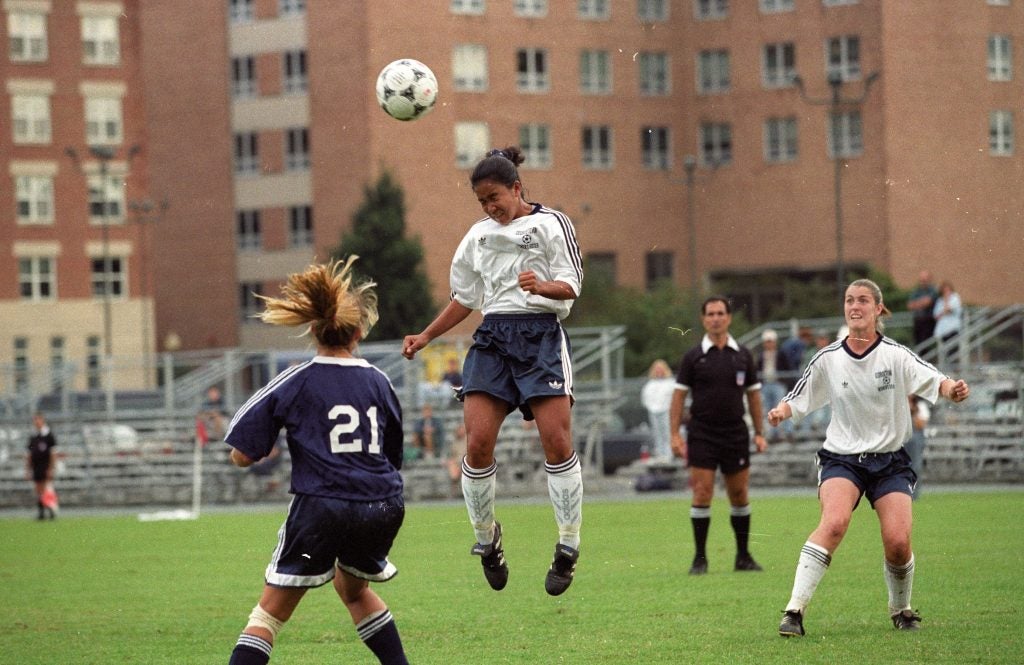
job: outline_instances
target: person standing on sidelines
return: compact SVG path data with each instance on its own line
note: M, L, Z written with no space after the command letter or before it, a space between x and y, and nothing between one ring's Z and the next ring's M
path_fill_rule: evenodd
M911 541L912 511L911 499L917 479L904 445L911 435L911 416L906 397L913 393L933 403L942 396L957 404L968 398L968 384L945 376L906 347L883 335L883 316L889 315L879 288L872 280L860 279L851 283L845 291L844 313L849 335L825 347L812 359L793 390L767 414L773 427L790 417L798 421L816 409L831 404L831 416L823 446L817 454L821 515L819 523L801 549L791 596L778 631L783 637L804 636L803 616L815 590L827 570L862 496L866 496L879 518L884 555L883 572L888 591L888 614L896 630L917 630L922 617L910 607L915 564Z
M38 511L37 520L56 519L55 494L52 484L56 463L56 456L54 449L58 444L43 414L36 412L33 417L33 428L30 434L27 447L26 462L26 475L33 481L37 502Z
M669 412L673 395L675 390L675 383L670 366L665 360L659 358L652 363L648 371L648 380L641 389L641 402L648 414L648 420L651 431L654 457L660 461L669 461L672 457Z
M308 590L331 582L354 622L357 634L382 664L407 665L399 633L389 608L368 584L390 580L398 571L387 556L405 516L401 473L403 437L401 406L386 374L353 354L357 345L379 318L373 282L354 284L351 267L355 258L312 266L289 277L280 298L258 296L267 304L261 320L274 325L305 326L318 345L314 359L289 367L252 396L233 417L225 435L232 463L245 468L270 454L283 427L291 458L291 503L265 576L265 589L231 655L230 665L264 665L269 661L276 636Z
M750 452L750 434L744 416L746 399L754 429L754 444L759 453L767 449L767 442L764 436L760 387L755 360L750 351L739 345L729 332L731 321L731 304L724 296L711 296L702 303L701 318L705 333L701 343L683 356L670 409L670 424L673 452L687 462L692 496L690 515L696 549L689 575L702 575L708 572L706 545L709 530L716 469L721 469L730 505L730 519L737 546L734 571L761 571L761 567L753 558L748 549L751 515L748 495ZM684 438L680 431L686 396L692 393L691 415Z
M510 572L504 557L501 525L496 521L494 507L496 464L494 454L499 430L507 415L518 407L527 421L535 418L545 457L549 493L559 533L553 560L544 582L549 595L563 594L572 582L579 555L583 489L581 466L572 444L571 415L573 381L569 338L560 323L569 313L573 301L579 296L583 277L581 256L573 225L564 213L527 200L517 168L525 159L518 146L491 150L472 172L471 185L486 217L473 225L456 250L450 272L451 302L421 333L405 337L403 355L410 359L430 342L467 318L473 310L481 310L484 316L463 364L463 384L457 396L463 400L468 450L462 464L462 490L477 541L470 554L480 556L486 580L494 590L504 589Z

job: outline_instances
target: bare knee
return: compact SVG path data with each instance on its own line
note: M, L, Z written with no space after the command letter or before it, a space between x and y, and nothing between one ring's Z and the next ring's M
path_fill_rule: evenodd
M884 543L884 551L886 561L897 566L902 566L909 562L912 555L912 549L909 539L898 539L894 541L888 541Z
M820 523L818 529L819 534L828 540L828 542L838 544L843 538L848 529L850 522L850 517L833 517L823 518Z

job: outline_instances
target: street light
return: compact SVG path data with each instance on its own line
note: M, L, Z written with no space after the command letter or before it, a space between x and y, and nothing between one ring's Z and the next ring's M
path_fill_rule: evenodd
M803 100L809 104L829 107L829 116L831 123L835 123L840 108L860 105L866 99L872 85L881 73L877 71L871 73L864 81L860 95L853 97L842 97L841 90L844 80L841 72L834 70L829 72L827 80L831 93L828 98L812 98L807 95L801 76L794 76L794 82ZM841 296L846 285L843 241L843 224L841 178L843 161L839 147L835 142L835 132L833 131L833 145L834 181L833 185L834 195L834 207L836 238L836 269L837 291Z
M697 164L696 156L688 154L683 157L683 165L685 177L684 183L687 189L687 221L689 245L689 264L691 297L696 297L698 280L696 264L697 260L696 229L694 201L695 172Z

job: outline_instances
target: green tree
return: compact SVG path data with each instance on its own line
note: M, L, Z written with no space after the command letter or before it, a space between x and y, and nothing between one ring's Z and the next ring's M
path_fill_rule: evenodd
M377 283L380 319L370 335L379 340L401 339L404 335L419 331L429 323L436 310L424 268L424 250L418 237L405 237L405 212L403 191L391 174L384 170L374 185L364 187L364 201L353 215L353 223L350 230L342 234L341 244L331 250L332 258L341 258L356 254L359 258L354 267L358 275Z

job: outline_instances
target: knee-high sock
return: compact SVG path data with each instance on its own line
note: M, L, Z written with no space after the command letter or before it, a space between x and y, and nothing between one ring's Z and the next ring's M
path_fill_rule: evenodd
M579 549L582 518L582 510L583 490L581 465L575 451L569 459L559 464L544 464L547 475L549 493L559 533L559 542L575 549Z
M748 547L751 517L751 509L749 504L742 506L731 506L730 513L730 521L733 528L737 546L737 554L741 555L745 555L749 554Z
M915 565L915 559L912 552L910 560L902 566L896 566L887 561L884 562L884 576L888 590L888 603L890 615L895 614L905 609L911 609L911 597Z
M238 640L230 658L229 665L267 665L273 648L271 643L258 636L242 633Z
M462 489L469 516L477 541L482 544L491 544L494 534L494 504L496 480L496 462L486 469L474 469L470 467L464 457L462 464Z
M690 512L691 523L693 530L695 545L695 557L706 558L706 544L709 532L711 516L710 506L701 506L691 505Z
M785 610L796 610L803 613L811 599L818 584L823 577L831 562L831 556L827 550L807 540L802 548L797 566L791 598Z
M398 630L390 612L386 609L370 615L363 619L356 627L359 636L383 665L408 665Z

